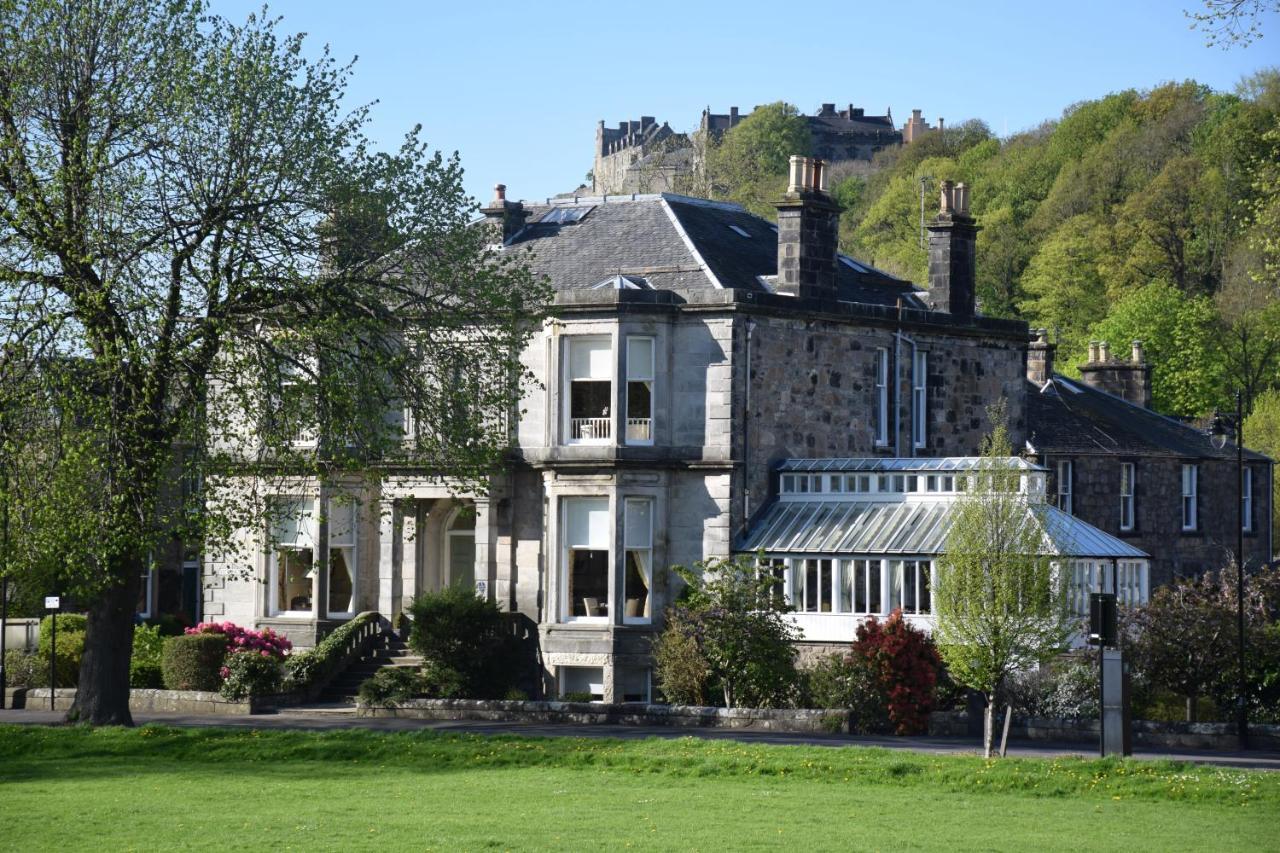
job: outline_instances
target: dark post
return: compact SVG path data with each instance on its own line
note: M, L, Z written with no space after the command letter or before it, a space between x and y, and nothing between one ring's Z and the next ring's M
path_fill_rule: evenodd
M1238 667L1238 734L1240 750L1248 749L1248 732L1247 681L1245 653L1244 578L1245 570L1245 559L1243 539L1244 518L1243 495L1244 464L1243 459L1243 413L1242 394L1238 389L1235 394L1236 412L1237 483L1237 547L1236 551L1237 579Z
M51 613L50 661L50 710L55 710L56 676L56 640L57 610L55 607Z

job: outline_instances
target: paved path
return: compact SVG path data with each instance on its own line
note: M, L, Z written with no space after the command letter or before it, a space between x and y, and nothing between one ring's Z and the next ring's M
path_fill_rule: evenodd
M517 735L535 737L605 737L625 739L696 737L711 740L731 740L746 743L840 747L878 747L938 754L978 754L979 746L973 739L948 737L880 737L791 733L705 728L687 728L601 724L593 725L474 721L435 721L401 718L357 718L350 707L334 705L287 709L274 714L243 716L190 715L159 713L133 714L136 725L152 723L176 726L308 730L363 729L377 731L412 731L425 730L492 735ZM1133 757L1148 760L1174 760L1209 765L1280 771L1280 752L1250 752L1138 748ZM1096 755L1096 751L1085 745L1019 741L1010 743L1009 756L1032 758ZM62 722L62 712L30 709L0 711L0 724L50 725Z

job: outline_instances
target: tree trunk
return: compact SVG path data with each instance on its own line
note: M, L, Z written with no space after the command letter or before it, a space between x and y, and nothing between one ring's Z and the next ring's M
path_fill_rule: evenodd
M97 597L88 610L84 650L76 698L66 717L69 722L82 722L94 725L134 725L129 708L130 672L134 623L142 563L136 560L126 560L122 571L127 572L125 582L112 587Z
M991 758L992 756L994 737L994 716L996 704L996 695L993 693L986 696L986 704L984 710L984 721L983 738L984 758Z
M1186 698L1186 722L1191 723L1197 722L1198 706L1198 696L1191 695Z

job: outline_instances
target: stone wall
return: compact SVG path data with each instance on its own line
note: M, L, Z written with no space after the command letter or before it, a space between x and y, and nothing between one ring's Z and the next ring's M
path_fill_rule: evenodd
M785 458L894 456L928 456L975 455L991 427L985 410L994 400L1006 400L1015 447L1020 446L1025 431L1024 378L1025 339L965 335L908 327L897 355L898 369L894 370L895 329L854 321L766 315L757 317L751 343L750 414L746 426L745 476L753 513L773 493L773 467ZM911 433L911 339L927 357L926 446L914 450ZM897 418L890 389L889 443L876 445L876 352L881 347L889 352L891 376L897 376ZM741 454L744 437L741 429L735 432L735 455ZM735 530L748 519L734 518Z
M1181 464L1198 460L1169 457L1127 457L1115 455L1077 455L1073 456L1046 456L1043 463L1050 469L1048 491L1052 500L1058 493L1058 461L1069 459L1073 464L1073 514L1084 521L1152 555L1150 581L1152 589L1182 576L1192 576L1224 566L1236 548L1237 496L1235 460L1199 460L1199 526L1195 532L1182 531ZM1244 535L1245 551L1251 566L1269 558L1270 490L1268 465L1252 464L1254 483L1253 530ZM1133 531L1120 531L1120 465L1125 462L1135 463L1135 523Z

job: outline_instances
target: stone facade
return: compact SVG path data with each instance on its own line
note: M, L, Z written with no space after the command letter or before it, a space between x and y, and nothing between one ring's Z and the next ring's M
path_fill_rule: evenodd
M1072 514L1152 555L1149 580L1153 589L1181 577L1189 577L1220 569L1230 561L1236 547L1236 464L1234 460L1077 453L1073 454L1045 454L1041 460L1049 469L1049 495L1059 495L1059 462L1071 462ZM1254 492L1252 528L1243 535L1247 565L1255 566L1271 557L1269 501L1271 465L1250 462ZM1198 518L1195 530L1182 530L1182 465L1195 464L1198 470ZM1134 523L1131 530L1121 530L1120 486L1122 462L1135 465Z

